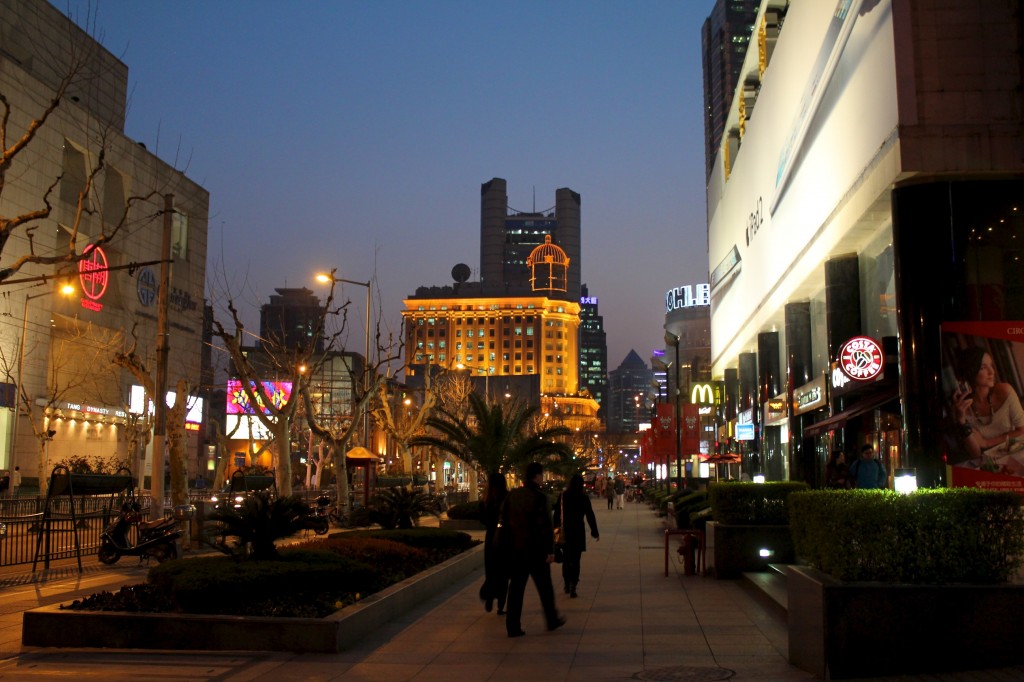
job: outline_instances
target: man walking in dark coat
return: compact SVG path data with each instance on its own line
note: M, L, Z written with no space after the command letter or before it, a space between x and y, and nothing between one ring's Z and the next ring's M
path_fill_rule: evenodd
M501 522L502 528L500 541L507 555L510 581L506 617L506 628L509 637L517 637L525 634L520 625L527 578L532 578L542 604L548 630L553 630L565 624L566 619L557 612L549 564L554 562L554 543L552 519L547 496L540 487L543 480L543 466L537 462L532 462L527 466L525 480L522 487L509 492L502 509Z

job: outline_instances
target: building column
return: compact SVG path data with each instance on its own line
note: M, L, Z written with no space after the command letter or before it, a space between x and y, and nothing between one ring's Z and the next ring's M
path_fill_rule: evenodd
M793 390L806 384L814 378L812 368L813 363L810 301L802 301L785 304L786 353L788 360L788 386L786 391L792 415ZM790 480L803 481L812 486L816 485L821 464L817 460L812 438L804 440L802 435L804 423L802 415L790 418Z
M780 341L778 331L758 333L758 402L756 406L757 422L763 421L763 407L775 396L781 393L781 384ZM762 471L769 480L785 480L785 464L783 460L783 449L778 428L772 428L770 431L762 425L761 432L761 456Z

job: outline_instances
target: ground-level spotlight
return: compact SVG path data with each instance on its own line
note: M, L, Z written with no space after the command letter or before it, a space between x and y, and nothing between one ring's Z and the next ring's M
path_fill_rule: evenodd
M909 494L915 492L918 488L915 468L901 468L896 470L894 478L894 487L896 492L903 494Z

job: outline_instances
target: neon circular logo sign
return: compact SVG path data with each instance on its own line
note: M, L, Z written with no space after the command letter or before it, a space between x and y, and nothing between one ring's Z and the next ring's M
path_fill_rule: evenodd
M849 339L841 348L839 354L839 366L846 375L857 381L868 381L874 379L882 372L884 365L884 354L882 348L875 340L868 337L859 336Z

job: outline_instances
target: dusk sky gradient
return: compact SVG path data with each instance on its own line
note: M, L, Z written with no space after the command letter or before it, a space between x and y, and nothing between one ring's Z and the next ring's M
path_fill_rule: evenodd
M582 280L598 300L608 337L609 369L617 367L632 348L647 362L653 349L663 347L664 293L670 287L707 282L700 32L713 0L573 1L344 1L52 0L82 24L91 6L94 37L129 66L130 99L126 133L211 192L207 296L216 306L230 293L252 315L247 320L257 332L258 308L277 287L307 287L326 294L312 275L336 266L340 277L361 281L375 279L374 296L393 332L398 333L402 300L419 286L451 284L451 266L466 262L477 280L479 263L480 185L496 176L507 179L510 207L526 211L554 207L556 188L573 188L582 198ZM349 286L343 292L355 305L347 348L362 351L364 288Z

